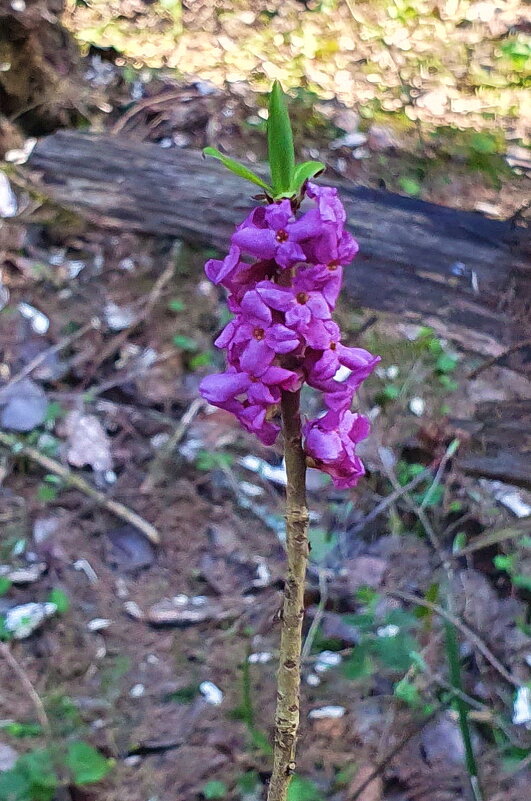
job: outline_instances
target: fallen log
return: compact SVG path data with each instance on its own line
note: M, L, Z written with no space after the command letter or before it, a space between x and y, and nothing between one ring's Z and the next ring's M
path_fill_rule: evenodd
M474 421L453 421L454 425L470 431L470 441L459 453L457 464L463 471L472 475L482 476L531 489L531 400L522 399L503 403L488 401L481 403L476 410Z
M349 228L360 241L360 254L346 275L346 288L355 305L401 315L402 319L434 326L441 334L454 338L467 349L496 358L509 349L525 338L523 324L529 307L531 272L526 256L528 233L510 222L491 220L477 213L464 212L378 190L330 181L339 187L347 212ZM96 224L116 229L182 238L195 245L225 248L231 232L249 208L251 192L242 181L211 161L207 165L197 152L169 149L125 138L62 131L39 141L29 161L29 171L38 179L41 192Z

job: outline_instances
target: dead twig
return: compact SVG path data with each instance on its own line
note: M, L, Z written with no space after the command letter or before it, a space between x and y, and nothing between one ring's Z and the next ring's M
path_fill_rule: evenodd
M80 328L71 334L64 337L55 344L36 356L15 375L11 377L7 384L2 389L4 390L12 386L28 375L39 366L51 355L57 353L67 347L75 341L83 336L90 330L97 330L101 325L99 318L93 318L90 322Z
M318 572L320 596L316 612L305 639L301 654L301 661L304 662L309 657L315 636L322 620L328 598L328 585L326 571L321 567Z
M24 669L16 659L11 649L7 643L0 641L0 653L15 675L31 700L36 712L37 718L43 730L47 736L51 736L51 727L42 700L36 690Z
M414 489L431 475L431 469L427 468L413 478L409 483L404 486L397 486L394 491L387 496L357 524L353 528L349 530L349 536L354 536L360 532L371 522L402 497Z
M518 688L523 684L509 672L477 634L456 616L442 607L432 602L418 596L398 590L390 590L387 594L392 597L417 605L430 610L459 630L470 643L475 646L478 650L497 672L509 683Z
M36 449L23 443L19 438L0 431L0 443L11 450L15 454L24 456L38 464L46 470L58 476L67 484L77 489L94 500L103 508L134 526L140 531L154 544L160 544L160 535L156 528L139 515L121 503L109 498L101 491L93 487L84 479L77 475L55 460Z
M199 412L205 408L206 403L202 398L198 398L193 401L176 426L173 432L168 439L160 448L157 452L150 467L148 475L140 487L141 493L149 493L153 491L162 476L164 464L170 457L172 453L183 438L191 424Z
M466 378L469 380L476 378L485 370L495 365L507 356L520 349L531 345L531 339L525 339L525 340L515 343L501 353L489 359L467 374Z
M529 521L524 520L505 527L485 532L477 537L474 541L460 549L454 554L457 558L505 541L525 534L529 532Z

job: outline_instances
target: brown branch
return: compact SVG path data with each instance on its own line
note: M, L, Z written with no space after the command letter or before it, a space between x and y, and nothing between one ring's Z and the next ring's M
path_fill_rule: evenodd
M36 712L37 718L44 732L50 737L51 732L50 722L48 718L42 701L26 672L16 659L7 643L0 641L0 653L13 672L16 676L31 700Z
M102 492L92 486L80 476L74 473L60 463L32 447L24 444L19 438L0 431L0 444L8 448L17 455L22 455L38 464L46 470L62 478L65 483L77 489L94 500L101 506L113 514L134 526L140 531L154 544L160 544L160 536L156 528L139 515L121 503L109 498Z
M409 602L430 610L448 622L460 631L466 639L470 641L498 673L509 683L516 687L521 687L522 683L507 670L478 635L468 626L452 613L447 611L442 607L423 598L415 595L397 590L390 590L387 594L391 597L397 598L404 601Z
M309 547L307 535L309 517L306 502L306 458L302 445L299 409L300 393L283 391L281 404L283 425L285 457L287 478L286 501L287 574L284 589L279 665L277 681L277 705L275 723L275 739L273 769L267 797L269 801L285 801L291 777L295 769L295 752L299 723L300 668L302 643L302 626L304 614L304 590Z

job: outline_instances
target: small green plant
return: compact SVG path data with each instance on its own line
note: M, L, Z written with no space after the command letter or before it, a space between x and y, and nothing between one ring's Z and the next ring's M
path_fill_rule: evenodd
M395 672L406 672L415 662L415 656L420 651L420 647L414 635L420 624L416 616L399 609L393 609L383 615L379 615L377 608L382 596L378 594L366 590L361 597L366 600L361 612L354 614L346 614L342 616L343 622L357 629L360 638L351 655L344 665L343 670L346 677L352 679L360 679L370 677L375 671L378 663L382 668Z
M113 763L90 745L82 741L74 741L61 751L49 748L32 750L20 757L13 768L0 774L0 800L5 801L52 801L60 787L69 784L81 787L101 781L110 771Z
M222 799L226 798L228 791L226 784L222 781L216 780L210 780L203 786L202 793L203 797L209 801L213 801L217 799Z
M500 554L494 557L494 564L497 569L506 572L509 576L510 580L514 587L531 592L531 576L524 573L520 566L519 556L515 553L510 555ZM527 540L527 548L531 547L531 538L524 538L524 547Z
M197 469L207 472L217 469L222 470L231 466L233 462L233 456L229 453L200 450L196 456L195 463Z

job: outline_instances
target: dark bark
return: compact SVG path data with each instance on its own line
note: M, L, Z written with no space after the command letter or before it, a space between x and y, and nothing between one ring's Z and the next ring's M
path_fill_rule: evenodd
M505 222L351 184L338 184L348 215L348 226L360 241L360 253L352 267L346 270L346 290L356 305L401 315L402 319L432 325L469 349L494 357L524 337L524 323L530 300L530 269L526 254L529 241L526 230ZM211 160L206 163L197 152L170 149L117 137L60 132L39 142L28 165L42 176L42 188L50 197L94 222L111 228L180 237L195 245L214 245L225 251L229 235L251 206L252 188Z
M460 452L458 464L461 469L473 475L484 476L531 489L531 400L520 400L502 403L490 401L481 403L477 409L474 421L453 421L454 425L470 432L470 440Z

